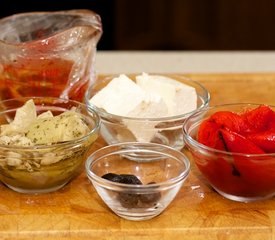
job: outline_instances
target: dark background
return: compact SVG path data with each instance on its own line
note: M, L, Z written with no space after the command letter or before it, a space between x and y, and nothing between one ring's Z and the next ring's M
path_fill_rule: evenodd
M274 28L275 18L275 0L263 0L259 1L247 0L70 0L64 1L60 0L14 1L0 1L0 13L2 17L17 13L31 11L51 11L71 9L89 9L95 11L101 16L104 32L98 46L98 50L275 50L275 32Z

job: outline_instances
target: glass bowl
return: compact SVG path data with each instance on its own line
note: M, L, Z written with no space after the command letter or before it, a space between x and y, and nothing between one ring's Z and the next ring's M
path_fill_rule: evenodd
M152 218L162 213L176 196L184 182L187 178L190 170L190 164L188 158L182 153L168 146L151 143L128 142L108 146L100 149L88 157L85 166L87 175L100 197L111 210L120 217L130 220L144 220ZM116 182L109 178L105 178L106 174L113 176L123 176L124 180ZM139 184L129 184L130 179L134 175Z
M97 138L100 124L100 119L96 112L79 102L58 98L42 97L32 98L24 97L22 98L6 100L0 102L0 124L6 124L12 121L14 118L16 110L29 100L33 99L38 115L49 110L55 115L58 115L73 108L76 112L80 114L81 118L89 128L89 132L84 136L73 140L50 144L42 144L31 146L19 146L0 144L0 180L7 186L15 191L23 193L42 193L51 192L60 189L74 177L84 168L83 164L85 160L85 154L90 147Z
M182 127L184 120L194 112L191 112L175 116L158 118L146 118L128 117L111 114L92 104L89 101L95 94L109 83L115 76L109 76L102 79L97 79L89 88L85 95L85 100L86 104L97 112L101 116L102 123L100 132L105 141L109 144L114 144L124 142L133 142L137 141L142 142L149 142L167 145L179 150L184 146L182 134ZM198 82L182 76L176 75L169 75L169 77L192 87L195 88L197 95L197 109L194 111L201 109L209 105L210 95L206 88ZM129 131L129 127L136 129L136 135L141 135L141 138L145 139L151 136L149 141L145 140L138 140L133 131ZM134 82L134 75L128 75Z
M186 145L191 152L196 165L208 183L220 194L226 198L237 201L246 202L268 199L275 195L275 153L257 154L246 154L214 149L198 142L198 130L203 121L211 116L211 115L220 111L229 111L239 113L241 113L249 109L259 108L260 104L241 103L237 104L228 104L210 107L201 110L187 118L183 126L183 135ZM269 106L274 112L275 106Z

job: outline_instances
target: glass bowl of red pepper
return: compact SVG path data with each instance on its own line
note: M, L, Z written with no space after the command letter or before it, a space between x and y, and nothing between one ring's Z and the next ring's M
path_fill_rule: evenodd
M270 106L259 104L239 103L237 104L228 104L215 106L206 108L199 111L187 118L183 126L183 136L187 147L191 152L196 165L209 184L221 195L229 199L242 202L247 202L268 199L275 195L275 106Z

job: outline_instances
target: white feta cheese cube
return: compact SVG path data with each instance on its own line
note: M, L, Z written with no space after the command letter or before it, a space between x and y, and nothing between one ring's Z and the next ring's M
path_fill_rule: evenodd
M147 95L147 98L146 98L134 109L128 114L129 117L150 118L157 118L165 116L168 114L168 109L165 103L161 97L153 95ZM142 120L142 121L128 119L124 119L124 123L127 127L133 134L138 142L150 142L154 136L158 131L155 127L159 122L157 121L152 121L148 120L146 121Z
M109 113L123 116L127 116L129 112L130 112L139 104L143 101L144 97L144 91L125 75L121 75L118 77L113 79L109 84L90 99L90 103L98 107L98 108L102 108Z
M136 76L136 81L139 86L148 93L152 93L161 96L168 108L168 112L169 116L179 115L193 111L197 108L197 96L195 88L182 83L178 81L164 76L154 75L149 75L145 73L141 75Z

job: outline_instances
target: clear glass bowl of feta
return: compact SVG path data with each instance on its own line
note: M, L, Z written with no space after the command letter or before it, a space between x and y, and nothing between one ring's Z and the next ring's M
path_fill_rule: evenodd
M139 75L124 75L108 76L102 79L97 79L90 87L86 93L85 98L86 104L97 112L100 116L102 121L101 130L101 135L109 145L124 142L148 142L161 144L169 146L179 150L184 146L182 131L182 125L186 118L195 112L209 105L210 95L208 91L203 85L198 82L180 75L171 75L167 76L142 73Z
M85 158L90 147L96 140L98 136L100 124L100 118L94 110L87 108L85 104L75 101L57 98L43 97L29 98L28 97L15 99L0 101L0 180L7 186L15 191L23 193L43 193L55 191L61 188L82 171Z

